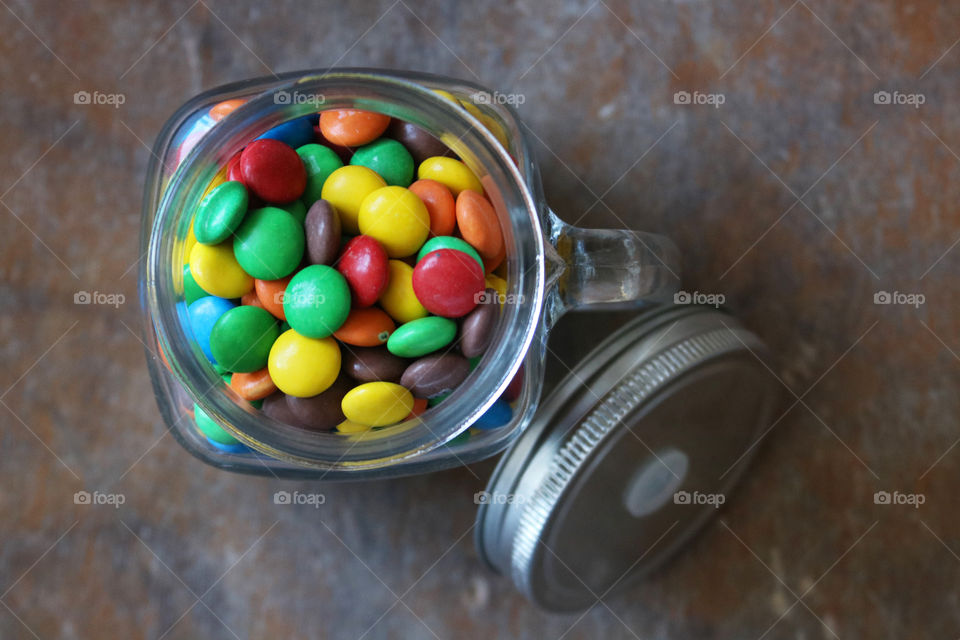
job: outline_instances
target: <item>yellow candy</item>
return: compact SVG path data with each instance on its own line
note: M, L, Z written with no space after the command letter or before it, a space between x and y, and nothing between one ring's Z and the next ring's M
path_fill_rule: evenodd
M365 425L356 423L349 420L345 420L337 426L336 430L341 433L352 434L365 432L370 430L372 427Z
M359 218L360 233L370 236L379 241L391 258L405 257L417 252L426 240L430 229L430 217L427 208L418 196L404 187L396 186L387 186L374 191L366 197L360 207Z
M197 243L196 237L194 233L193 226L193 220L191 220L187 236L185 240L184 256L186 257L186 262L189 263L189 259L193 248Z
M398 323L400 324L428 316L428 312L418 300L413 289L412 283L413 267L399 260L389 260L389 280L388 285L379 300L380 306Z
M503 307L507 292L507 282L503 279L492 273L485 276L486 287L495 289L498 293L500 301L501 308Z
M436 94L442 97L455 105L459 104L458 103L457 99L450 93L444 90L438 89L431 90Z
M418 171L418 178L435 180L448 187L456 198L462 190L469 189L481 194L485 193L479 180L471 170L463 163L453 158L437 156L426 159L420 165Z
M291 329L280 335L274 343L269 353L268 366L270 377L279 389L289 395L297 397L311 397L321 393L330 387L337 378L341 367L341 356L338 344L333 338L308 338Z
M217 245L211 245L195 244L191 250L189 260L191 273L199 286L209 294L223 298L239 298L254 289L254 279L242 269L236 260L231 240Z
M398 384L386 382L372 382L358 385L344 396L341 407L344 414L348 421L374 427L391 425L401 421L408 416L413 408L414 400L410 391Z
M344 166L332 172L323 185L321 192L321 198L332 204L339 214L344 233L355 234L361 233L358 222L362 201L372 192L386 186L386 182L375 171L363 166Z

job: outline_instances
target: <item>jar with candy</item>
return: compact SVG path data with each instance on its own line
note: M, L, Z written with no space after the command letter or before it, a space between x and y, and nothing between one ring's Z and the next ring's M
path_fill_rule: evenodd
M772 386L755 357L764 347L731 317L716 310L669 304L680 283L676 248L660 235L622 230L585 230L565 224L547 207L530 147L513 110L482 87L451 79L412 73L338 70L321 73L296 73L221 87L190 100L167 122L158 139L145 190L140 278L148 361L158 403L170 430L188 451L220 469L329 480L383 478L462 465L509 449L491 481L491 488L525 500L480 502L478 542L487 561L514 576L529 596L552 608L576 608L582 595L574 585L544 591L541 572L557 570L523 540L579 530L562 516L605 500L637 522L608 533L617 540L668 508L665 498L704 475L686 470L744 464L750 439L769 411ZM563 312L590 307L639 309L638 318L600 344L538 410L547 332ZM727 428L721 455L702 449L709 423ZM598 499L598 483L623 487ZM690 516L689 530L703 520Z

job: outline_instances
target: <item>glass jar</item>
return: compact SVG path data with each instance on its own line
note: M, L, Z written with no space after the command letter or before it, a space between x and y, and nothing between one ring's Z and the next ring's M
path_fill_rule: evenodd
M679 286L679 262L675 246L663 236L624 230L585 230L565 224L547 206L530 146L513 110L481 86L431 75L365 70L341 70L316 74L295 73L224 86L191 99L168 121L158 139L146 184L141 241L143 255L140 279L151 374L161 410L172 432L189 451L215 466L246 472L342 479L372 478L424 472L484 459L508 447L532 419L540 391L547 330L565 311L586 306L638 307L669 299ZM190 337L185 313L182 265L193 213L213 177L246 143L277 125L321 110L353 107L379 112L416 124L446 144L480 179L499 216L506 246L507 290L498 328L479 365L455 392L421 418L388 428L352 436L304 431L273 420L236 399ZM523 384L508 423L490 430L471 430L467 438L458 437L487 412L522 367ZM192 419L194 403L245 446L221 448L196 431ZM212 106L231 99L247 100L243 105L217 122L210 114ZM461 108L432 90L444 90L467 105Z

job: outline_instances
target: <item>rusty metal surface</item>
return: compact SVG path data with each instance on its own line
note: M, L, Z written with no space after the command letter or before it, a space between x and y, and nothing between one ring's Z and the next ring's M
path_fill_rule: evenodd
M960 267L960 119L958 113L960 6L937 2L680 2L440 3L234 3L201 1L150 4L10 2L1 9L0 284L2 463L0 467L0 638L528 637L757 638L943 638L960 636L960 519L957 504L960 323L955 275ZM199 90L259 74L331 65L412 68L468 78L524 99L518 110L538 142L547 193L564 219L584 226L637 228L671 234L684 251L686 290L720 295L777 353L787 403L741 489L682 555L640 587L604 598L584 616L545 616L515 595L508 580L484 569L472 548L473 493L482 487L493 463L388 483L324 486L236 476L206 468L165 435L152 395L137 334L136 265L141 185L153 138L172 111ZM550 346L567 363L584 347L581 317L564 320ZM323 491L325 503L318 509L274 505L275 490ZM123 105L75 105L76 91L124 95ZM74 504L81 490L124 496L120 506ZM124 295L123 305L74 304L79 291ZM876 503L881 490L922 505ZM916 297L875 304L877 292L924 295ZM593 332L617 319L592 318Z

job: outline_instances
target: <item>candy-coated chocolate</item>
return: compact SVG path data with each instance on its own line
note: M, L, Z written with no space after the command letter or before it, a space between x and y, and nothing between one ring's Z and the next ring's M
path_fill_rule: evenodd
M341 362L340 348L333 338L308 338L291 329L281 334L276 340L271 348L268 361L269 373L277 387L286 394L301 397L311 397L323 392L332 385L339 375Z
M427 398L451 391L463 382L470 373L470 365L466 358L453 352L443 354L426 356L415 361L406 368L400 380L401 385L410 390L413 394Z
M379 381L399 383L402 376L408 365L407 361L392 354L384 347L357 347L343 351L342 370L353 379L361 383Z
M241 225L235 232L234 251L237 261L247 273L255 278L267 280L280 279L292 273L301 262L305 246L304 228L290 213L276 207L263 207L249 212Z
M341 224L339 215L330 203L322 199L318 199L310 208L305 219L304 224L308 259L313 264L322 264L329 265L335 260L339 252L341 239Z
M376 307L356 308L352 310L338 330L333 333L334 337L347 344L360 347L371 347L384 344L395 329L395 324L387 313Z
M464 163L452 158L435 156L424 160L419 166L417 175L418 179L427 179L434 180L446 186L456 198L464 190L472 190L478 193L483 193L483 188L481 182L476 176Z
M256 140L267 139L278 140L295 149L313 141L314 131L310 116L305 116L296 118L281 124L260 135Z
M461 251L467 254L475 260L482 270L484 266L483 261L480 256L472 246L462 239L452 236L436 236L428 240L419 251L417 255L417 261L421 260L429 253L441 249L451 249Z
M287 287L292 276L274 280L267 280L255 279L255 291L260 305L275 317L280 320L285 320L286 318L283 308L283 298Z
M496 292L501 308L502 308L505 302L507 293L507 282L502 278L494 274L487 274L485 278L487 288L492 289Z
M456 335L457 326L454 321L444 317L431 316L408 322L397 328L388 340L387 346L391 353L400 357L415 358L426 355L449 345Z
M387 186L372 192L362 202L359 213L358 222L360 232L376 239L382 244L391 258L398 258L411 255L419 249L427 238L430 228L430 219L426 207L418 197L406 188L394 186Z
M287 286L283 301L285 317L293 329L302 335L311 338L325 338L341 327L350 312L350 291L346 281L340 273L331 267L324 265L311 265L294 274Z
M413 267L399 260L389 260L389 282L379 301L380 306L398 323L404 323L427 316L427 311L416 297L412 284Z
M388 257L386 252L379 242L370 236L361 235L353 238L346 243L336 263L336 268L344 277L350 287L353 306L361 308L373 305L384 291L389 281Z
M254 280L240 265L235 257L232 243L228 241L217 245L211 245L195 244L190 253L189 263L191 272L197 284L210 295L228 299L239 298L253 289Z
M234 437L216 422L198 405L194 403L194 421L200 432L210 440L223 445L236 445L241 443Z
M408 188L422 200L428 211L430 219L430 236L449 236L453 233L456 223L455 200L449 189L437 181L426 179L414 181Z
M194 233L198 242L205 244L217 244L227 239L241 223L247 211L248 199L247 189L242 183L228 181L221 184L208 193L203 199L197 210L193 225Z
M299 428L307 429L308 425L300 421L292 411L287 401L287 395L282 392L278 391L264 398L261 410L268 416L282 423Z
M214 122L218 122L241 106L246 103L246 99L231 99L219 103L210 108L208 114Z
M354 388L345 395L342 402L342 410L347 419L353 422L374 427L391 425L401 421L409 414L413 407L413 397L409 390L398 384L386 382L372 382L362 384Z
M334 144L355 147L370 143L375 140L383 134L390 122L390 117L386 115L357 109L335 109L321 112L319 122L320 131L327 140Z
M299 147L296 151L304 165L307 175L307 183L303 194L301 198L308 207L321 198L322 189L325 182L334 171L343 166L343 162L337 154L330 148L312 142Z
M394 186L408 187L413 180L415 167L413 158L404 145L395 140L387 138L381 138L356 150L350 161L350 165L365 166L374 171L384 179L387 185Z
M263 399L277 391L277 388L270 376L268 367L265 367L253 372L237 372L232 375L229 385L239 396L251 402Z
M330 431L336 428L345 418L341 406L343 398L354 386L352 381L341 375L328 389L315 396L303 398L287 395L286 400L292 414L304 425L311 430L324 431Z
M520 367L502 394L501 398L508 403L513 402L519 398L523 388L524 378L524 367L522 363Z
M287 212L302 226L304 223L307 212L307 208L302 201L298 199L288 204L282 205L273 205Z
M265 309L264 305L261 302L256 291L256 290L244 294L241 298L240 303L241 305L254 306Z
M486 349L489 344L495 330L500 311L500 306L497 302L497 292L491 288L487 288L480 304L461 321L458 342L461 353L468 358L473 358L481 355Z
M484 290L485 283L483 270L469 255L461 251L449 249L440 249L429 253L419 261L413 271L412 284L417 298L430 313L447 318L459 318L472 311L480 300L479 294Z
M205 296L190 304L187 310L187 315L192 333L203 353L212 363L215 359L211 351L210 343L211 333L215 324L223 314L235 307L234 303L228 300L214 296Z
M512 409L510 405L502 399L497 399L492 406L473 423L472 428L483 430L487 430L500 427L509 423L512 417Z
M427 158L435 156L452 156L453 152L435 137L417 125L401 120L393 119L385 134L403 144L410 154L417 165L421 163Z
M368 195L381 188L387 186L382 177L366 167L356 166L345 166L333 171L324 183L321 192L321 198L329 202L335 209L339 215L341 224L344 232L353 235L360 233L358 220L362 203Z
M336 431L345 434L358 434L373 430L371 426L356 423L349 420L345 420L337 426Z
M192 274L188 263L183 266L183 274L184 298L187 305L191 304L195 301L209 294L198 285Z
M474 247L481 256L487 259L494 258L503 251L503 238L496 212L488 200L475 191L465 190L458 195L456 201L456 214L458 228L464 240Z
M227 370L233 372L254 372L266 366L271 347L279 335L279 329L273 316L265 310L254 306L239 306L229 310L220 317L212 329L210 340L211 352L218 363Z
M422 398L414 397L414 405L410 413L405 420L410 420L423 414L428 408L428 401L426 398Z
M303 194L306 184L307 175L303 163L294 149L279 140L267 139L260 139L252 142L241 152L240 169L244 183L254 194L268 203L285 204L297 199Z
M243 183L243 177L240 168L240 160L242 152L237 152L228 162L226 166L226 180L239 182Z

